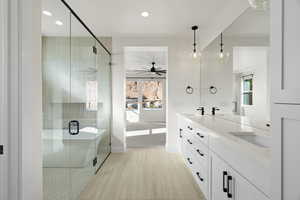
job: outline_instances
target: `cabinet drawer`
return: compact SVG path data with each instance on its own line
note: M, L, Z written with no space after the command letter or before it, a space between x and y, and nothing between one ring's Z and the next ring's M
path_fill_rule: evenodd
M208 139L208 133L198 128L194 129L193 139L194 138L200 142L201 142L206 145L208 145L209 140Z
M208 189L209 183L208 176L208 172L207 170L202 168L199 164L200 163L194 162L191 171L195 180L200 188L200 189L206 198L207 200L208 198Z
M193 137L187 137L182 140L182 148L184 148L186 152L187 151L188 151L190 156L194 156L192 157L205 168L207 168L208 164L208 157L209 151L207 146L206 146L202 143L198 141Z
M202 165L202 166L206 168L208 167L209 157L209 151L208 147L198 142L195 142L193 145L193 147L192 152L194 156L198 163Z

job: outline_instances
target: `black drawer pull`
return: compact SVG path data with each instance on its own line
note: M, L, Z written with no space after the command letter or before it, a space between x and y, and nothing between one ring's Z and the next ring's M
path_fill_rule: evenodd
M223 192L225 192L225 194L228 190L225 185L226 181L225 178L226 180L227 175L228 175L226 171L223 171ZM228 181L228 180L227 179L227 181Z
M227 196L228 198L232 198L233 196L230 190L231 190L230 187L230 182L232 182L233 178L232 180L232 176L228 176L227 183L228 188L227 192Z
M189 126L187 127L189 130L193 130L193 128Z
M179 137L182 138L182 133L183 129L180 128L179 131Z
M198 173L197 171L196 174L201 182L205 181L204 180L200 175L199 171Z
M187 158L187 161L190 163L188 164L193 164L193 163L190 158Z
M193 144L188 138L187 141L189 144Z
M204 138L204 136L199 133L196 134L201 138Z
M196 150L200 155L201 156L203 157L205 155L202 153L201 152L199 149Z

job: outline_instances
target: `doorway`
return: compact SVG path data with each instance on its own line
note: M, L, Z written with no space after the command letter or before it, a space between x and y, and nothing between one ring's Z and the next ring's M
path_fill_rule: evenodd
M141 147L165 146L166 142L166 114L167 94L166 96L167 86L166 82L167 76L167 63L168 52L166 47L125 47L125 54L126 78L126 145L128 148Z

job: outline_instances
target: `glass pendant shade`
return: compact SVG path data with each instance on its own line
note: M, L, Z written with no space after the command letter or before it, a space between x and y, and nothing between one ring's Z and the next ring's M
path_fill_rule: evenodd
M268 9L269 4L268 0L248 0L251 7L258 10L264 10Z

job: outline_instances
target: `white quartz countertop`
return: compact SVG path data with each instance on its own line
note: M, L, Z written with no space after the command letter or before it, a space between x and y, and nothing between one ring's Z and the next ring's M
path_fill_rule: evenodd
M242 123L246 119L241 116L230 116L226 119L225 115L221 116L204 115L184 114L178 114L197 124L200 129L206 130L209 134L209 145L210 149L224 159L231 166L252 182L261 187L268 196L269 192L269 183L270 177L269 173L271 157L271 153L269 148L258 146L231 134L233 132L238 132L245 133L250 132L258 136L264 137L267 141L271 141L271 135L268 129L261 129L249 126L249 121L246 120L247 123Z

